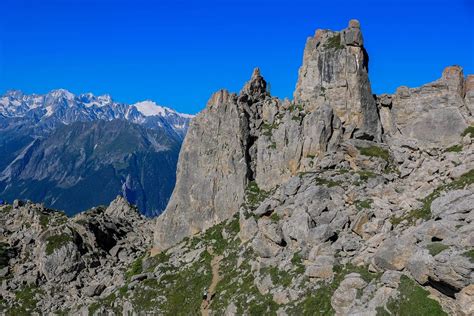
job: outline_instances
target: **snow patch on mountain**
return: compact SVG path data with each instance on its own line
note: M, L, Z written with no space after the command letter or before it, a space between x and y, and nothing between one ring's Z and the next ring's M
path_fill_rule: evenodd
M60 123L67 125L77 121L87 121L104 120L109 121L117 119L121 119L152 128L164 127L183 138L193 115L179 113L170 108L162 106L151 100L147 100L130 105L113 101L112 97L108 94L97 96L91 93L76 95L64 89L56 89L44 95L27 95L18 90L11 90L0 96L0 116L8 118L32 118L33 124L44 123L47 127Z
M133 105L137 108L139 112L146 116L152 116L157 115L162 116L166 115L166 111L176 113L176 112L164 107L160 106L154 102L149 100L139 102Z

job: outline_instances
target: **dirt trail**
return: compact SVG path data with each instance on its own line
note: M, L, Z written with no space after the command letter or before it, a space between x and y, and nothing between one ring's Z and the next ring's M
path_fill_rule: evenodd
M208 289L207 290L207 299L203 299L201 306L201 314L204 316L208 316L209 314L209 306L213 297L215 293L215 290L220 280L219 271L220 261L221 261L223 257L222 255L218 256L215 256L213 251L212 248L208 248L207 250L210 255L214 256L211 262L212 274L212 278L211 283Z

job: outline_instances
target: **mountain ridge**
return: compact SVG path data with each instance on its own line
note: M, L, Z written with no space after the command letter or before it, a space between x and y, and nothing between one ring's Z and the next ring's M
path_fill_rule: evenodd
M10 91L0 97L0 131L2 135L0 142L0 195L3 199L12 200L18 198L44 202L49 207L66 210L67 215L71 215L100 204L107 204L118 194L122 194L132 203L138 205L141 211L148 216L156 216L165 207L175 181L175 167L180 145L193 116L179 113L167 107L162 107L151 101L147 101L146 106L153 111L143 114L139 103L132 105L114 102L110 95L95 96L91 93L75 95L64 89L56 89L44 95L26 95L19 91ZM116 148L110 144L115 139ZM75 129L80 130L84 135L78 134ZM92 191L87 188L97 188Z
M194 115L179 113L170 108L161 106L152 101L148 100L131 104L120 103L114 102L110 95L106 95L96 96L91 93L87 93L75 95L65 89L55 89L46 94L40 95L36 94L28 95L23 94L20 90L10 90L0 97L0 113L4 118L27 117L34 119L37 124L43 121L50 121L55 120L62 124L69 124L75 121L80 120L84 121L121 119L128 120L134 123L144 124L150 127L163 126L172 130L182 137L183 137L187 128L189 119ZM148 108L155 114L145 114L139 110L139 105L147 102ZM163 121L157 118L163 118Z
M474 314L474 88L472 75L465 77L460 66L447 67L439 79L417 88L400 87L393 95L372 95L368 74L368 62L358 21L352 19L342 31L318 30L307 42L293 102L272 97L258 67L238 94L219 89L210 98L205 109L192 120L179 154L176 185L165 212L155 219L144 221L135 219L126 200L119 196L106 208L94 209L68 219L39 205L17 201L0 207L0 219L6 228L3 233L5 244L0 244L0 275L6 278L0 290L0 306L10 314L20 311L52 312L87 315L145 314L190 315L457 315L465 316Z

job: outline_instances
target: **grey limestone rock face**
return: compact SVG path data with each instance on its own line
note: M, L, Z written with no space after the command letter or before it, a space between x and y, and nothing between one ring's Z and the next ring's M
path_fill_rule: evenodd
M440 79L417 88L399 87L393 96L384 95L379 99L379 103L384 131L391 136L415 139L424 147L435 146L447 146L457 142L462 133L472 121L472 111L469 107L470 98L467 94L465 99L464 77L462 68L458 66L450 66L445 69ZM467 82L472 81L470 78Z
M366 285L366 283L358 274L354 273L346 276L334 293L331 299L331 303L337 315L348 315L352 307L355 305L357 296L357 290L364 288Z
M347 139L353 136L377 140L381 139L381 128L375 100L372 94L368 74L368 57L364 47L362 35L358 21L352 20L347 28L339 32L318 29L313 37L308 38L304 52L303 63L299 71L299 76L294 95L295 102L304 104L304 106L310 109L318 108L324 104L329 104L341 121L344 128L344 135Z
M474 114L474 75L467 75L464 88L465 88L465 102L467 107L470 112L471 116L473 116ZM472 124L472 119L470 123Z
M363 138L377 141L381 139L381 129L375 99L372 95L367 70L367 55L364 48L359 23L354 20L349 23L349 27L340 32L318 30L315 37L308 40L296 90L294 102L271 97L267 91L266 83L257 67L238 95L222 90L215 93L208 102L206 109L193 119L182 147L178 164L177 181L173 194L165 212L158 218L155 233L155 248L164 249L175 244L183 238L204 230L228 218L237 211L243 200L246 186L253 180L262 190L271 190L299 173L314 169L320 157L337 149L343 138Z
M170 201L164 214L158 218L155 234L155 246L161 249L165 249L179 241L183 238L204 230L228 218L236 212L243 200L246 185L251 180L255 168L252 157L255 151L252 140L256 138L259 110L255 104L266 98L266 84L256 68L251 79L244 87L239 95L232 94L225 90L218 91L209 100L206 109L193 119L181 150L177 170L177 182Z

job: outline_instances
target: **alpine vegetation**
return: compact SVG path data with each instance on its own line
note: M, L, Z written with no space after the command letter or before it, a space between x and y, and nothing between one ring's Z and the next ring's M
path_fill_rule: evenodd
M461 66L448 66L437 80L417 88L400 87L394 94L373 95L369 81L368 58L359 22L352 19L342 31L319 30L307 40L293 100L282 100L271 95L261 71L257 67L238 94L221 89L211 96L205 109L192 119L180 150L174 190L164 212L154 220L142 218L124 198L118 197L107 207L97 207L70 218L41 205L19 201L0 207L1 238L0 255L0 308L7 315L29 314L116 315L474 315L474 75L464 76Z

